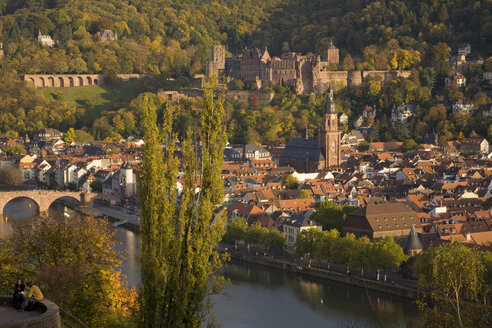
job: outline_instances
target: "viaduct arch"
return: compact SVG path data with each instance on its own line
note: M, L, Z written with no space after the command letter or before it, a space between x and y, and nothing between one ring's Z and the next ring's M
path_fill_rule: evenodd
M52 87L59 88L85 86L104 84L104 74L34 74L32 75L24 75L24 81L33 84L35 88ZM146 74L116 74L123 81L128 81L134 79L140 80L149 76Z
M0 192L0 216L2 216L5 205L10 201L17 198L28 198L37 203L40 212L46 212L53 202L63 197L71 197L75 199L83 206L91 208L95 199L112 199L114 196L95 193L76 192L64 191L42 190L21 190L19 191L4 191Z

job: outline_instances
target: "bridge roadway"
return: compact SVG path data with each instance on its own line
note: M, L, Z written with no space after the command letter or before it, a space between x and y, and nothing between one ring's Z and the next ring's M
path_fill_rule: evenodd
M105 216L120 220L121 221L125 220L129 223L139 227L140 224L140 219L137 215L126 213L121 210L115 209L110 207L104 206L98 204L94 204L90 213L93 215L101 216Z

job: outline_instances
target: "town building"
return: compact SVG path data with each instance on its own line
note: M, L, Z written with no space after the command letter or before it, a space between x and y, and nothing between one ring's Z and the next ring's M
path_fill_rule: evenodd
M448 75L445 79L445 87L458 87L458 88L467 86L466 85L466 77L460 73L455 73Z
M404 123L408 121L414 115L416 107L415 105L407 104L403 104L398 106L394 106L392 109L391 116L391 122L394 123Z
M313 212L309 211L303 214L293 214L288 220L283 223L283 231L286 238L285 251L293 253L295 250L295 244L298 236L302 231L314 228L322 232L322 226L314 220L310 218Z
M389 236L396 237L407 237L414 225L417 232L422 231L417 213L411 208L400 203L384 203L371 203L364 207L358 209L351 213L344 224L343 229L343 234L352 233L358 237L365 236L372 239Z
M460 146L460 150L464 153L488 153L489 151L489 142L484 138L466 138L461 141Z
M348 123L348 118L347 114L343 113L339 116L339 124L342 125L347 125Z
M52 47L54 46L55 42L51 37L50 35L45 35L41 34L41 32L39 29L38 38L38 42L45 46Z
M101 38L101 41L104 42L110 42L118 40L118 36L117 33L110 30L99 31L98 33Z
M466 113L471 114L475 111L475 107L472 103L469 98L465 97L460 97L452 106L452 111L456 113L457 112L462 112Z
M299 172L314 172L332 167L339 166L341 162L341 133L338 128L338 115L336 111L336 105L333 93L333 88L329 87L327 98L325 105L325 111L322 125L319 131L317 139L309 138L298 138L292 139L287 143L280 159L280 164L292 167Z

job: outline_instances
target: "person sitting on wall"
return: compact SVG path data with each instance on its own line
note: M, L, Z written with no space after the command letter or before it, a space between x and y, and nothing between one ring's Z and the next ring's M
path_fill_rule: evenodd
M23 301L19 310L20 311L24 311L27 306L29 305L33 306L36 302L44 300L44 296L38 286L31 284L33 283L29 281L28 280L27 285L30 289L27 297L24 297Z
M19 308L22 302L24 297L23 297L22 293L25 289L25 285L23 281L20 278L14 286L14 290L13 295L14 306L17 308Z

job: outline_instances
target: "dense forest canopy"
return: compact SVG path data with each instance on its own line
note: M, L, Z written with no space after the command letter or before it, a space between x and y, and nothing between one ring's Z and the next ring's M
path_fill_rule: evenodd
M413 67L411 77L384 84L377 80L367 79L361 86L343 89L336 95L338 110L348 114L350 127L366 105L376 105L378 110L369 139L375 141L413 139L420 143L428 132L435 131L442 142L475 134L486 136L492 134L491 120L484 119L480 114L446 113L441 104L450 104L465 95L480 110L490 107L490 85L482 77L482 72L492 70L492 0L407 1L323 0L196 0L188 1L166 0L0 0L0 37L5 55L0 62L0 135L10 132L10 136L30 134L43 127L57 128L64 132L72 126L80 139L116 139L143 132L139 122L138 101L115 103L102 110L96 109L88 98L74 106L59 96L53 99L25 85L19 78L24 74L49 73L146 73L156 76L153 85L144 85L141 91L155 91L168 78L176 78L179 86L185 86L191 77L203 72L211 44L226 44L230 54L237 54L247 47L267 47L272 55L279 55L285 51L320 54L331 41L340 49L341 68L373 70L393 68L392 60L397 52L418 53L419 61ZM296 96L287 88L279 87L271 104L261 106L226 102L229 141L234 142L283 143L306 133L314 135L321 118L324 96ZM444 78L451 70L448 60L463 43L471 43L472 56L480 55L486 60L483 65L470 65L466 72L467 84L465 88L444 88ZM184 100L175 124L180 133L193 126L199 101ZM389 123L392 107L403 103L411 103L417 106L416 115L409 123L395 126ZM36 39L39 31L52 37L56 42L53 47L42 46ZM117 33L118 40L104 43L98 33L109 29Z
M230 52L237 53L246 47L267 46L275 56L287 49L304 53L321 53L331 40L340 48L343 56L348 53L363 58L366 46L384 47L394 38L402 47L414 49L427 56L433 45L444 41L454 49L463 42L470 42L475 52L485 54L492 51L492 1L476 1L466 0L432 1L413 0L405 1L270 0L266 1L236 0L203 0L187 1L165 0L108 0L104 1L86 0L0 0L0 35L12 68L22 73L37 73L45 71L139 73L164 73L171 76L192 75L201 71L210 45L217 43L226 44ZM36 37L39 31L50 36L58 42L53 49L39 47ZM115 31L119 37L119 42L102 43L95 33L107 29Z

